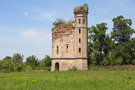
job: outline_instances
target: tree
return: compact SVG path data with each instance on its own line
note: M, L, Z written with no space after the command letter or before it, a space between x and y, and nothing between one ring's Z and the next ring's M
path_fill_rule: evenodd
M23 68L24 64L22 63L16 63L15 70L20 72L21 70L22 72Z
M133 34L135 33L134 29L131 28L132 22L132 20L130 19L126 19L122 16L119 16L117 17L112 20L114 24L113 27L113 31L111 33L112 40L113 38L115 41L115 46L113 47L113 51L112 55L116 57L113 58L120 60L121 58L122 62L120 63L125 64L130 64L132 60L131 51L132 53L132 48L130 47L131 45L131 39L130 41L132 34Z
M131 28L132 22L132 20L130 19L126 19L122 16L119 16L117 17L112 20L114 24L113 25L113 32L112 30L111 35L112 39L115 39L116 43L120 44L125 42L129 41L129 40L131 37L133 33L135 33L134 29Z
M42 67L44 69L50 70L51 66L51 64L52 58L48 55L46 55L44 59L41 61L40 62L40 67Z
M43 60L45 64L46 67L51 66L51 64L52 58L48 55L47 54Z
M0 70L2 70L2 61L0 59Z
M13 55L13 62L14 64L18 63L22 63L23 62L23 58L24 56L18 53L17 53Z
M4 72L11 72L15 69L14 68L13 62L11 58L10 59L8 55L7 57L5 57L2 61L2 68Z
M34 70L36 66L37 67L39 65L38 61L38 57L37 59L36 56L33 55L26 58L26 64L30 65Z
M105 45L106 43L107 38L106 34L106 30L109 29L105 26L108 24L104 23L100 23L102 24L97 24L96 28L95 26L93 26L90 28L89 29L89 34L88 38L89 40L88 45L89 57L89 61L91 62L88 62L94 65L100 65L100 62L103 61L104 57L107 52L105 54L105 50L107 50Z

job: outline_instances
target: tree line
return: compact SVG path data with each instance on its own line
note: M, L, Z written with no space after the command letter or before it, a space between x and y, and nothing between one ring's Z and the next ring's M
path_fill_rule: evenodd
M14 57L7 56L2 60L0 60L0 72L17 72L24 71L39 70L46 70L50 71L51 69L51 62L52 58L50 56L46 55L45 54L45 58L44 58L41 60L40 61L37 57L36 59L36 56L32 55L26 58L26 60L24 63L23 60L24 56L21 54L17 53L12 56Z
M132 21L131 19L126 19L121 15L117 17L112 19L113 25L113 26L112 30L110 34L106 34L107 29L108 31L107 24L105 23L98 24L95 26L91 26L93 27L88 28L88 51L89 65L92 66L98 66L102 65L103 66L107 66L112 65L110 66L117 65L126 65L131 64L135 65L135 37L134 39L133 35L135 32L135 31L132 27L131 29Z

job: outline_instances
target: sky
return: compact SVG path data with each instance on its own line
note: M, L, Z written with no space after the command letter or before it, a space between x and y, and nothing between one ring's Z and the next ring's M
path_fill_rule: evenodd
M53 26L52 24L57 18L61 18L65 20L66 21L70 20L74 20L74 18L73 9L78 6L82 5L86 3L89 5L88 23L88 27L94 26L103 22L107 23L107 27L108 27L107 33L111 33L113 25L112 20L114 18L120 15L122 15L127 19L132 19L132 28L134 28L135 30L135 0L0 0L0 60L7 56L11 56L12 57L14 53L19 53L24 55L24 61L28 56L35 55L38 59L42 59L46 56L44 55L50 55L51 57L52 51L52 31L51 31Z

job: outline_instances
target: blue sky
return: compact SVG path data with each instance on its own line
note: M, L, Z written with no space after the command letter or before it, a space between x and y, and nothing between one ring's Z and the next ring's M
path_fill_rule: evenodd
M0 0L0 59L2 59L6 56L13 56L14 53L20 53L24 55L24 60L26 59L25 58L31 55L35 55L40 59L44 58L46 54L51 56L51 50L52 45L51 40L51 28L53 27L52 23L58 18L62 18L67 21L70 20L74 20L73 9L77 6L87 3L89 5L88 26L90 27L97 24L102 22L106 22L108 27L107 33L110 33L111 30L113 25L112 20L115 17L122 15L127 19L131 18L133 23L132 28L134 28L135 30L135 0Z

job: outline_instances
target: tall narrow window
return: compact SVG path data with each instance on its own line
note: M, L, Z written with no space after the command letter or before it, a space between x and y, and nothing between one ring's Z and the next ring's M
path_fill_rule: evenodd
M79 43L81 43L81 38L79 38Z
M79 48L79 54L81 52L81 48Z
M75 23L77 23L76 20L75 18Z
M79 19L79 25L81 23L81 19Z
M59 47L57 45L57 55L59 52Z
M81 33L81 29L79 29L79 33Z
M85 24L85 19L83 19L83 24Z
M66 53L68 53L68 48L70 47L66 46Z

